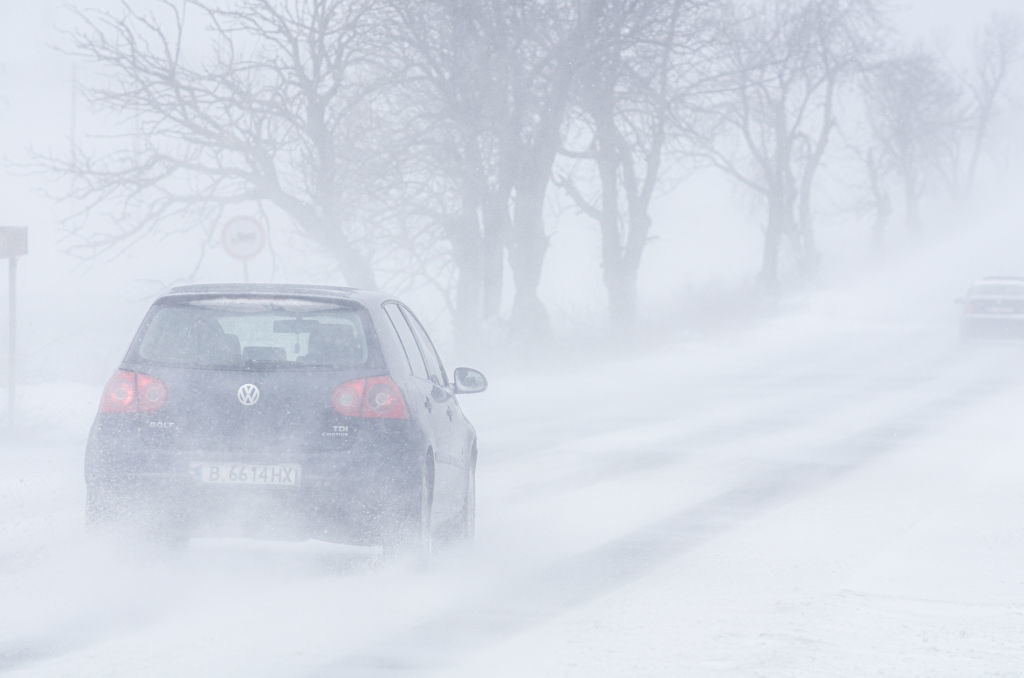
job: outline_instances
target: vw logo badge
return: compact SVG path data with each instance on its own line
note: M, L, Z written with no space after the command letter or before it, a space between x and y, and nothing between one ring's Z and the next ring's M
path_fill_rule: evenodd
M237 396L240 403L245 406L251 406L256 404L260 397L260 391L256 385L250 383L240 386L237 392Z

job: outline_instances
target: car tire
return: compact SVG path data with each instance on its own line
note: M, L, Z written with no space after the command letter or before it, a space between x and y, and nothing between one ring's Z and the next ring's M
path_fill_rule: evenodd
M966 345L971 343L972 339L972 334L969 327L965 324L961 324L959 331L959 341L961 345Z
M457 525L457 540L470 545L474 541L475 535L476 513L476 453L474 448L473 458L468 471L466 482L466 495L463 506L459 515Z
M145 503L114 492L95 488L87 488L85 506L85 521L87 530L95 534L115 537L120 540L142 541L161 550L174 551L184 550L188 545L190 538L172 526L156 518L151 511L144 511Z
M109 526L116 521L116 511L119 501L108 491L93 487L87 487L85 502L85 522L88 529L99 529Z
M164 529L153 529L148 534L148 542L159 551L176 552L187 550L190 540L188 535L182 534Z
M427 454L421 463L419 485L414 502L415 506L407 506L406 510L400 510L392 514L383 531L381 542L384 559L390 561L412 556L421 567L427 566L432 556L433 540L432 508L433 504L433 463L432 456Z

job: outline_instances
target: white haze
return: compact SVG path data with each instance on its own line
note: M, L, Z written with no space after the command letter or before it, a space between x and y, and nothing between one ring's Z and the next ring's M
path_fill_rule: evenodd
M792 296L772 316L695 331L688 318L710 319L755 272L759 255L748 212L733 190L712 184L685 187L658 208L682 225L659 232L641 285L643 326L658 330L630 352L601 348L601 299L596 239L569 209L558 213L544 285L562 343L535 361L474 355L492 383L487 392L460 400L480 434L477 544L470 550L444 552L428 573L376 566L367 550L322 544L198 539L182 554L169 554L88 540L83 529L82 452L101 386L116 365L152 295L190 269L197 246L185 238L145 243L120 258L80 264L62 252L57 207L39 193L52 179L19 169L28 145L58 151L68 135L70 74L65 60L49 52L57 3L3 7L2 146L7 161L2 222L31 226L30 254L20 262L19 433L0 433L0 673L12 676L601 676L776 677L847 676L1019 676L1024 670L1024 492L1020 415L1024 394L1024 348L1014 345L964 350L957 344L955 296L981 274L1024 272L1024 207L1011 177L993 177L984 208L936 221L937 236L926 245L898 237L886 261L869 266L867 226L822 226L822 245L829 268L819 289ZM276 280L333 280L330 267L281 230ZM921 4L904 23L928 32L983 19L978 3ZM201 274L204 280L240 280L239 266L214 250ZM270 263L257 262L253 278L269 278ZM446 350L448 369L467 360ZM587 352L564 347L575 340L587 341Z

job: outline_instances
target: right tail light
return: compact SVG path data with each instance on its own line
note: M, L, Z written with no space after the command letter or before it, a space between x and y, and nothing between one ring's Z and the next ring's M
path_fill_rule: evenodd
M379 376L345 382L337 387L332 394L332 404L336 412L344 416L351 417L389 419L409 419L408 409L400 390L391 378L386 376Z

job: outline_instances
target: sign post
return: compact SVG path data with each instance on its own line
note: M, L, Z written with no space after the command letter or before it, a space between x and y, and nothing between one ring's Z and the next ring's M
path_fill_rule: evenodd
M16 277L18 257L27 254L27 227L5 226L0 226L0 259L8 258L9 284L9 344L8 367L8 422L9 430L13 431L15 424L16 398L16 333L17 316L16 301L17 297L16 288Z
M243 262L243 271L244 281L248 283L248 261L261 252L266 242L266 232L261 222L255 218L243 216L238 216L226 222L222 228L222 243L227 254Z

